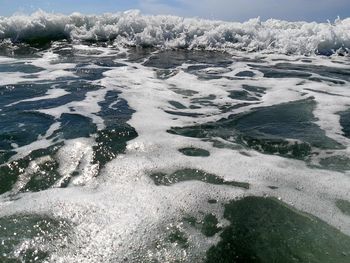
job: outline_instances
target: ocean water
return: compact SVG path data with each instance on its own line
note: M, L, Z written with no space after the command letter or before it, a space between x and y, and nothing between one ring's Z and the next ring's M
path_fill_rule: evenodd
M134 10L124 13L95 16L76 14L68 16L38 12L30 16L20 15L0 18L0 262L211 262L350 262L350 57L350 20L346 19L324 24L270 20L264 22L254 19L244 23L234 23L164 16L145 16Z

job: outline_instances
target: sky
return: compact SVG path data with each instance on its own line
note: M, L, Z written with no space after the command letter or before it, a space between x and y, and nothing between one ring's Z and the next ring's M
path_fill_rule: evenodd
M281 19L291 21L309 21L326 22L327 20L334 21L337 17L344 18L350 17L350 0L0 0L0 16L9 16L16 12L27 13L32 13L40 9L49 12L68 14L75 12L87 14L99 14L109 12L116 12L134 9L138 9L144 14L168 14L189 17L197 17L211 19L231 21L245 21L251 18L259 17L263 20L271 18Z

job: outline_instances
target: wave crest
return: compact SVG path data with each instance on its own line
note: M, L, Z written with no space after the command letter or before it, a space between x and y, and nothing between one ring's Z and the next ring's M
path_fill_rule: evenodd
M121 13L98 15L84 15L77 13L69 15L54 14L38 11L30 15L15 15L8 17L0 17L0 40L10 39L12 43L17 42L34 43L44 41L67 39L73 41L113 41L120 44L135 46L147 46L169 48L185 48L194 49L199 48L221 50L234 49L234 50L275 52L287 54L295 54L310 55L315 54L330 55L336 53L344 54L350 52L350 18L342 20L338 19L333 23L324 23L290 22L272 19L265 21L256 18L243 23L216 21L193 18L184 18L173 16L149 16L143 15L138 11L133 10Z

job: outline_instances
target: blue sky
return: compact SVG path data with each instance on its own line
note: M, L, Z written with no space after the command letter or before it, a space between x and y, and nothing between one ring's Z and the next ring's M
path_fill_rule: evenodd
M79 12L89 14L97 14L107 12L115 12L133 9L139 9L145 14L169 14L190 17L198 17L234 21L242 21L260 16L264 20L271 18L282 19L292 21L300 20L311 21L324 22L328 19L332 21L339 16L342 18L350 17L350 0L118 0L16 0L0 0L0 16L7 16L16 12L31 13L39 9L49 12L57 12L67 14L74 12Z

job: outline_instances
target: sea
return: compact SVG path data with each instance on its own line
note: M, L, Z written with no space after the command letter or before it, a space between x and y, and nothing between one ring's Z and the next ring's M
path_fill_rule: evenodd
M350 263L350 18L318 23L252 19L243 23L165 16L151 16L132 11L100 15L85 15L77 13L66 15L38 11L30 15L18 14L0 18L0 262L115 263L123 262L142 263L266 263Z

